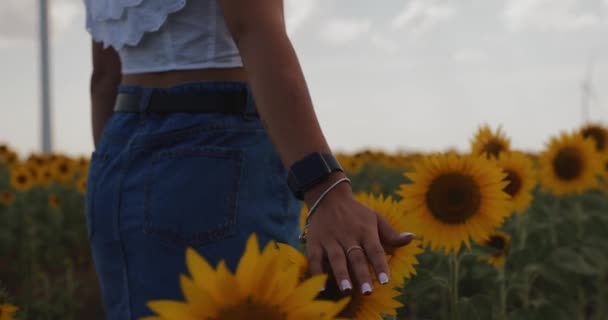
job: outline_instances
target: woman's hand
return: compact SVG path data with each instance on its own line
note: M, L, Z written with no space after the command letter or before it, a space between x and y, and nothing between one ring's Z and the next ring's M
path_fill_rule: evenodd
M323 259L327 257L337 283L338 288L345 293L353 289L352 282L360 284L360 290L362 294L369 294L373 291L369 265L372 266L379 283L384 284L388 283L390 275L385 252L385 248L394 248L406 245L414 239L415 235L405 232L400 234L396 231L380 216L354 199L349 183L341 183L336 188L329 192L317 207L310 221L307 233L307 250L311 273L314 275L323 273ZM340 178L342 174L335 174L327 181L308 191L305 195L305 200L310 206L327 187Z

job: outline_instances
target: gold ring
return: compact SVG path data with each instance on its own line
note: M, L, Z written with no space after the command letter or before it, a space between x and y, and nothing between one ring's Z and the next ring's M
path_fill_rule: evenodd
M363 248L362 247L358 245L356 245L349 247L346 251L346 256L348 257L349 254L354 250L363 250Z

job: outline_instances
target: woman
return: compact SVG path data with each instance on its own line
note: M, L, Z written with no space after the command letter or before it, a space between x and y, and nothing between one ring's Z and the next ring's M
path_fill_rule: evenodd
M194 247L213 265L223 259L234 269L250 233L255 232L262 243L272 240L294 244L298 236L299 196L311 207L318 201L306 231L307 249L312 274L333 271L339 288L346 293L356 289L367 295L373 291L371 277L384 284L388 282L388 269L383 247L407 245L414 236L409 233L399 234L373 212L354 200L348 181L335 161L319 126L299 63L286 33L282 0L86 0L87 27L93 38L93 73L91 79L93 132L96 149L92 156L87 197L87 220L92 250L108 319L133 319L150 314L145 302L155 299L181 299L177 275L186 272L184 254L186 246ZM331 270L324 270L324 261L328 261ZM369 274L368 263L373 266L374 274Z

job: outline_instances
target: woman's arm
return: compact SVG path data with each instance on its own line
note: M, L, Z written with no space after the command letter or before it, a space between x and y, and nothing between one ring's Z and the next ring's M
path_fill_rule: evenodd
M282 0L219 0L226 22L239 48L260 115L271 138L276 146L285 166L289 166L311 152L331 152L316 117L301 68L285 28ZM307 248L311 272L315 274L322 273L323 257L328 258L338 285L344 292L352 289L351 280L356 280L365 294L371 292L371 282L367 260L371 263L381 283L388 282L388 268L382 244L393 246L403 246L413 239L411 235L401 236L393 230L372 211L354 200L350 186L342 183L328 195L318 207L310 225ZM327 181L305 193L305 201L310 205L326 187L344 175L336 173ZM361 246L366 250L354 250L347 257L345 251L351 246Z
M94 143L96 147L106 122L113 113L113 110L121 77L121 66L119 57L115 50L111 48L103 49L103 44L94 41L92 45L93 69L90 82L91 103L92 107L91 111Z

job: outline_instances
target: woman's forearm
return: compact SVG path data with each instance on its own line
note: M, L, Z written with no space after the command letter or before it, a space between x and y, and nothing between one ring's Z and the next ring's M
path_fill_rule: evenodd
M304 77L294 50L286 32L283 14L283 4L281 0L220 0L226 22L238 47L255 97L258 110L270 136L276 146L285 166L289 166L311 152L329 152L329 147L324 137L316 117Z
M329 153L331 151L319 125L302 71L293 48L286 34L282 31L258 30L264 34L256 34L255 31L239 38L239 45L241 53L256 100L257 107L268 133L276 147L286 168L311 152ZM338 172L331 175L329 179L308 190L304 195L305 202L310 206L328 186L344 175ZM350 184L341 184L333 192L345 195L351 194Z
M256 31L265 34L257 34L253 31L239 38L239 46L241 53L256 100L257 107L271 138L277 147L284 164L288 166L312 152L330 152L329 147L324 137L315 114L307 86L294 50L286 34L281 30L261 30Z
M113 108L116 100L118 88L121 80L121 69L120 58L114 49L110 48L103 48L103 44L92 41L92 52L93 70L90 81L91 105L91 110L93 134L94 145L97 146L105 125L107 121L113 113Z
M92 80L91 86L97 87L91 91L91 102L92 106L91 113L92 118L93 138L95 147L97 146L106 123L113 113L113 109L117 94L117 84L113 83L99 83L95 84Z

